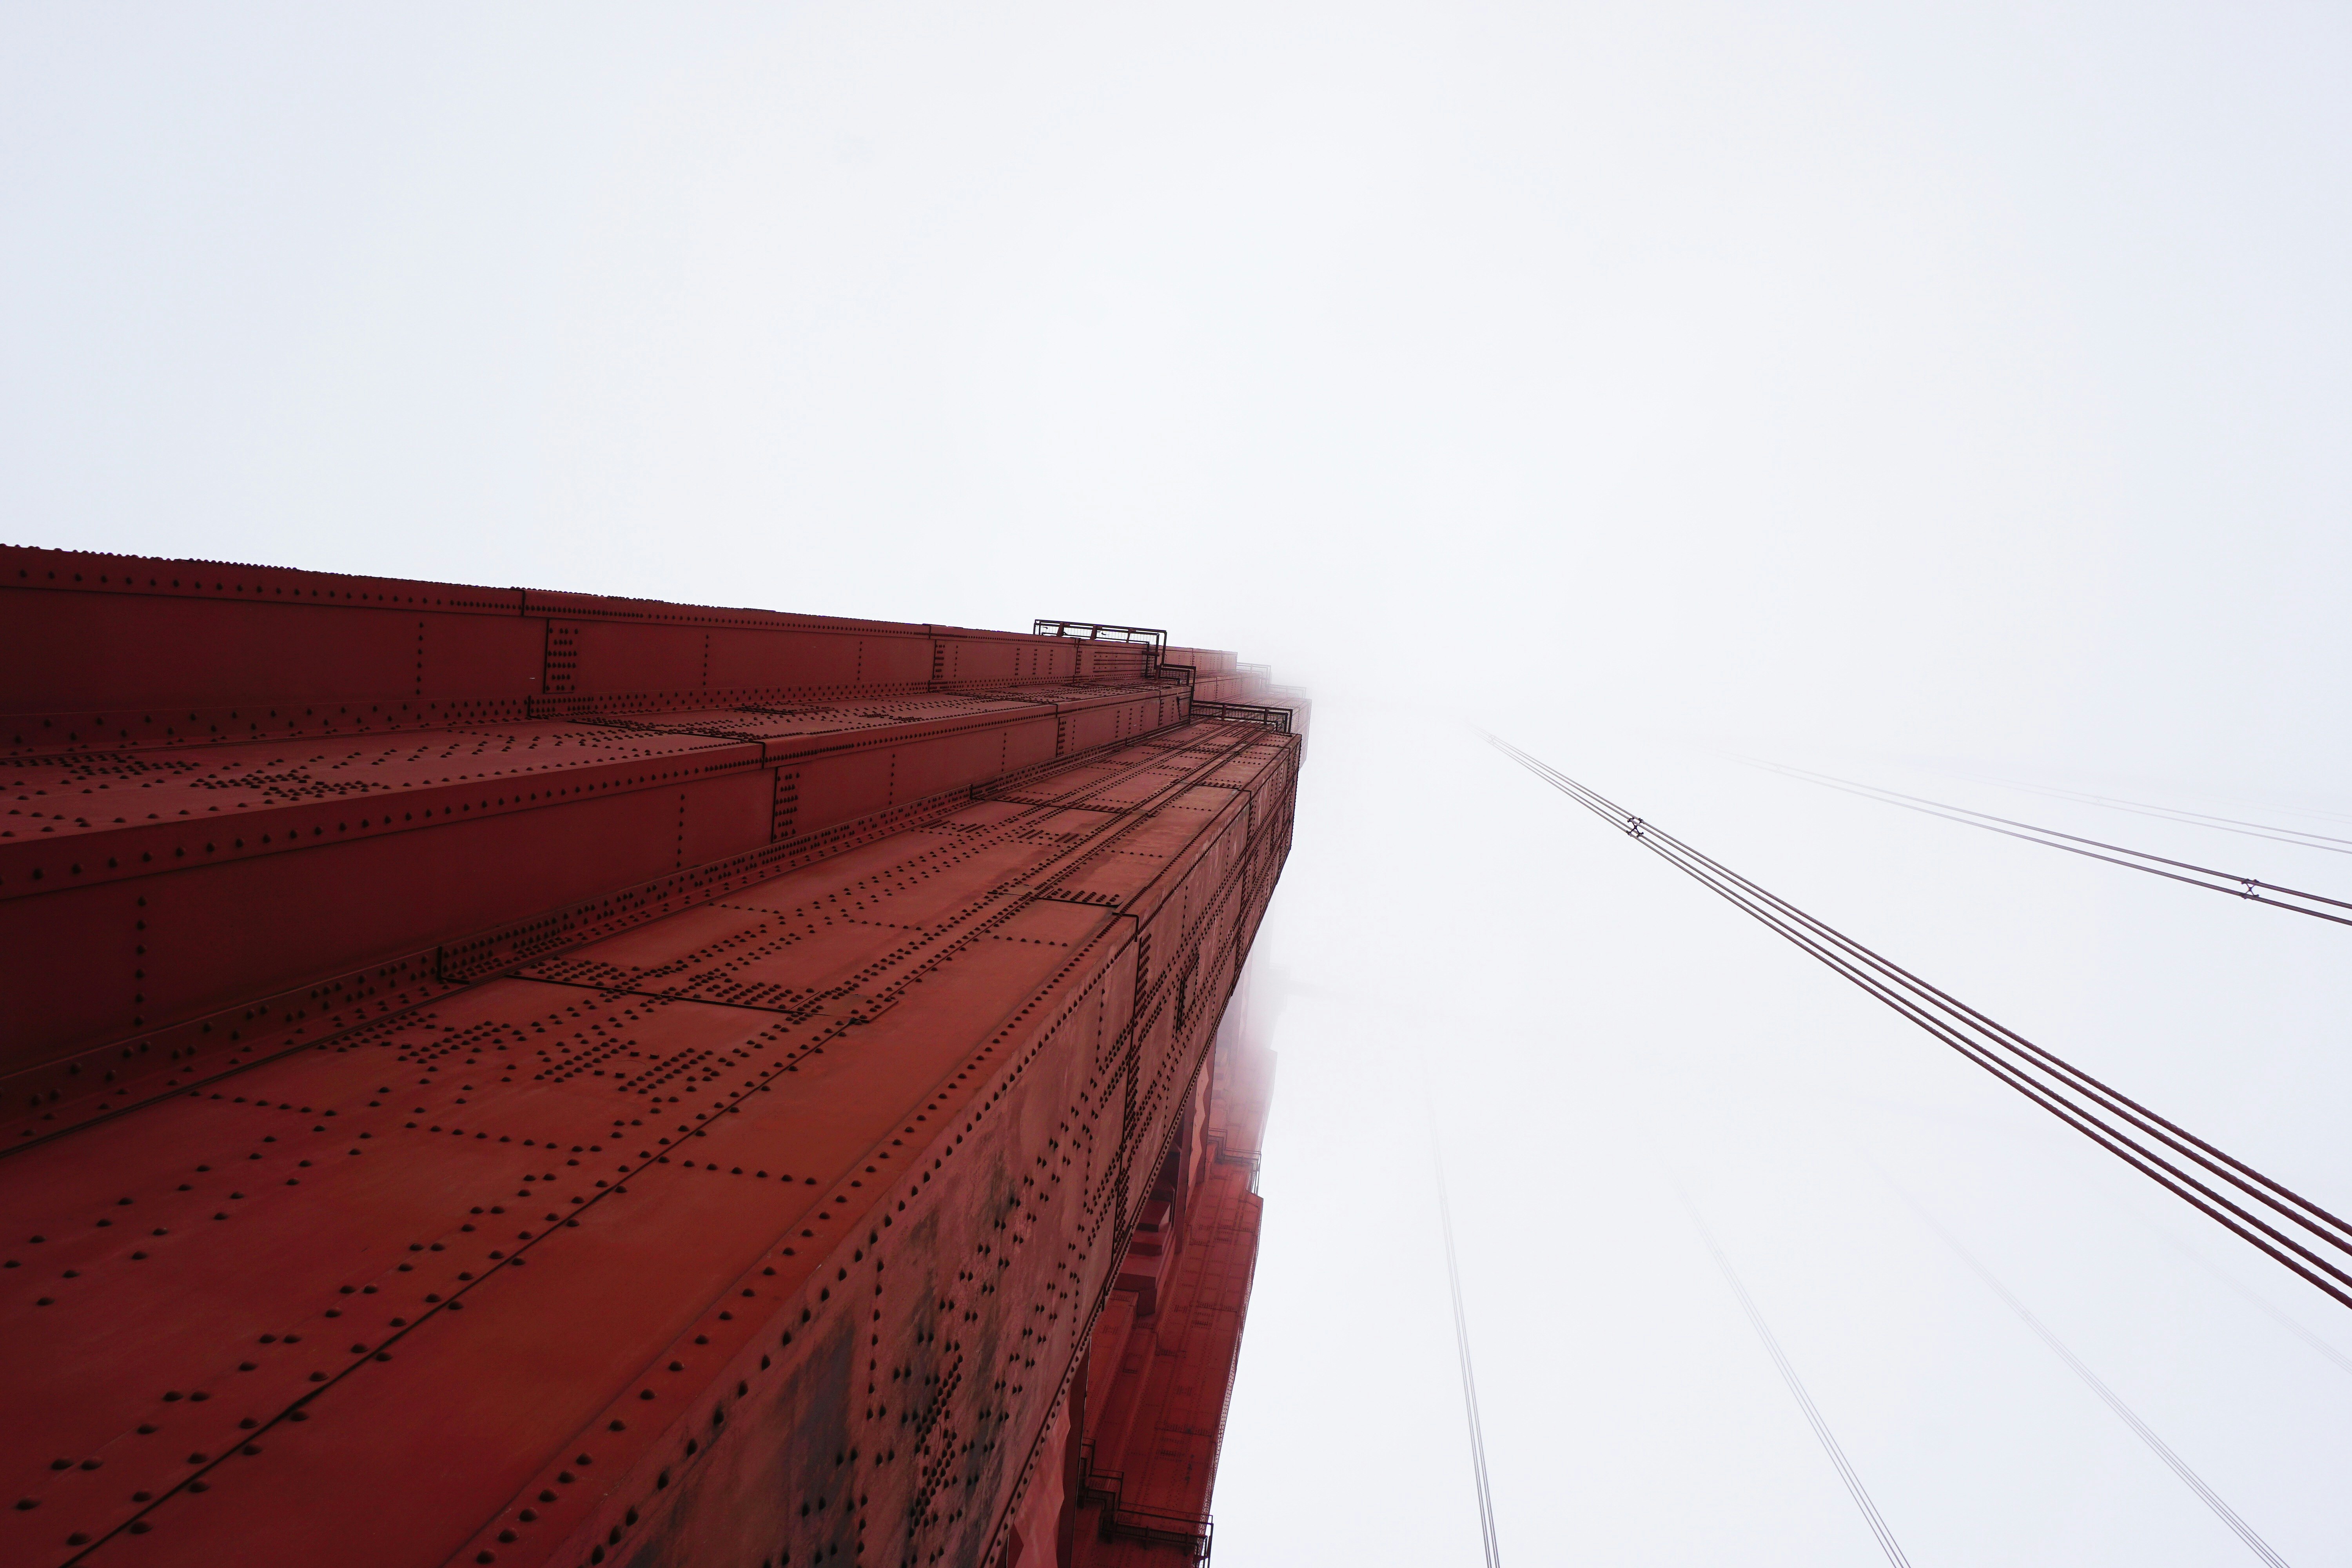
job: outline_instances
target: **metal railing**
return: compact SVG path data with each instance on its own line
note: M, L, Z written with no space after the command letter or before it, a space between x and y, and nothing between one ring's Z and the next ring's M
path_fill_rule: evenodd
M1293 709L1206 700L1195 698L1192 705L1192 714L1196 719L1258 723L1285 734L1292 733Z
M1102 1538L1179 1546L1196 1563L1206 1563L1211 1556L1213 1530L1213 1516L1204 1512L1197 1515L1122 1503L1120 1495L1125 1479L1122 1472L1098 1471L1093 1466L1095 1445L1090 1439L1080 1446L1079 1501L1100 1505Z
M1168 647L1168 632L1164 629L1067 620L1038 618L1034 623L1033 635L1071 637L1093 641L1110 641L1149 645L1155 663Z

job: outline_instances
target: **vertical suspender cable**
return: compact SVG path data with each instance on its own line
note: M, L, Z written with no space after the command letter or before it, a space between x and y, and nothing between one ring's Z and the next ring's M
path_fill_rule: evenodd
M2176 1452L1916 1199L1882 1172L1881 1175L1929 1229L2052 1351L2268 1568L2290 1568L2284 1559Z
M1486 1568L1499 1568L1500 1561L1472 1359L1442 1155L1438 1148L1433 1112L1432 1143L1457 1352L1470 1439Z
M1783 1350L1688 1194L1676 1189L1708 1251L1807 1421L1893 1568L1910 1568L1908 1561Z

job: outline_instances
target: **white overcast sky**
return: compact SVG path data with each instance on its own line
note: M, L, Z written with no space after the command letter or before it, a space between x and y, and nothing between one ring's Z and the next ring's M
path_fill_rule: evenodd
M1730 762L1732 752L1811 762L2329 892L2352 889L2352 861L2005 791L1989 780L2070 784L2351 834L2346 717L2352 526L2352 23L2338 5L2152 3L1066 5L127 5L0 3L0 534L15 542L1014 627L1041 614L1140 622L1275 663L1318 699L1297 850L1260 950L1256 1010L1283 1061L1265 1175L1266 1237L1217 1505L1219 1563L1473 1563L1479 1560L1427 1152L1433 1122L1450 1164L1506 1559L1515 1563L1843 1565L1884 1561L1700 1247L1673 1184L1704 1210L1915 1564L2206 1565L2254 1560L1906 1208L1895 1184L1933 1211L2292 1563L2352 1563L2352 1321L1475 743L1465 721L1489 724L2318 1198L2352 1204L2352 933L1817 791Z

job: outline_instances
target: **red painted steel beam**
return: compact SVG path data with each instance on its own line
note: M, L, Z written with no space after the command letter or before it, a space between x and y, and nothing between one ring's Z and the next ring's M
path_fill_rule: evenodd
M1255 1190L1260 1140L1270 1095L1274 1057L1253 1037L1238 1005L1224 1020L1188 1131L1164 1168L1114 1295L1092 1336L1076 1419L1070 1432L1070 1479L1053 1500L1062 1508L1063 1563L1080 1568L1139 1568L1205 1558L1212 1538L1211 1502L1257 1251L1261 1202ZM1024 1510L1030 1539L1046 1538L1045 1512L1034 1503Z
M383 616L528 619L533 597L281 573L11 552L9 568L139 581L16 589L51 632L141 630L136 610L346 620L343 711L292 713L293 733L188 742L174 710L118 712L137 665L46 700L19 685L0 707L23 748L15 885L0 885L0 921L37 943L47 916L73 934L14 975L30 997L11 1089L62 1074L79 1092L25 1092L0 1168L0 1561L36 1563L1002 1562L1023 1490L1064 1461L1087 1344L1171 1159L1200 1145L1212 1038L1287 849L1299 742L1255 724L1171 721L1171 694L1020 637L571 599L544 606L537 702L563 669L636 711L482 719L358 711ZM721 700L678 650L721 632L927 644L922 690L791 704ZM249 668L226 657L167 679L250 725ZM616 663L560 628L659 633ZM199 831L233 858L125 860ZM493 659L425 700L455 702L504 679ZM103 812L100 783L153 811ZM268 988L309 972L299 1004ZM77 854L85 871L29 877ZM82 989L116 1010L74 1014Z
M239 568L0 548L0 1111L34 1110L45 1125L0 1130L17 1142L184 1075L184 1064L295 1022L424 995L440 976L439 945L731 857L819 853L901 814L951 805L972 787L1181 719L1187 700L1179 686L1142 680L1061 639Z

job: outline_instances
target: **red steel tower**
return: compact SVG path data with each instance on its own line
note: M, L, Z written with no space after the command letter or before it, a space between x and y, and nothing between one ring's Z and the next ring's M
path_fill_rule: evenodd
M1045 621L1024 635L227 565L0 548L0 1563L370 1568L466 1563L768 1567L1177 1563L1207 1555L1209 1497L1255 1251L1254 1170L1273 1063L1229 1005L1288 847L1302 737L1264 672L1145 629Z

